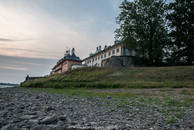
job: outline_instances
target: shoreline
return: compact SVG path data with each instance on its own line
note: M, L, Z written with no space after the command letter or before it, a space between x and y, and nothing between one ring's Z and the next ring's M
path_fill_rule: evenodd
M0 90L1 88L14 88L17 87L17 86L9 86L9 85L0 85ZM18 87L20 87L18 86Z
M179 104L174 104L174 106L169 105L165 106L165 104L173 100L159 102L156 100L150 99L152 100L143 101L142 98L132 98L122 99L106 96L108 97L94 97L90 96L87 98L81 97L78 95L68 96L70 95L62 94L50 93L42 91L37 91L29 89L25 89L17 87L13 88L6 88L0 89L0 128L5 130L14 129L23 129L21 130L29 129L33 130L42 129L46 130L53 129L63 130L64 129L173 129L194 129L194 113L193 106L189 105L184 107L180 106L181 109L184 109L184 116L179 119L175 120L173 114L177 111L168 112L168 114L164 114L165 110L177 108ZM169 114L173 115L168 116Z

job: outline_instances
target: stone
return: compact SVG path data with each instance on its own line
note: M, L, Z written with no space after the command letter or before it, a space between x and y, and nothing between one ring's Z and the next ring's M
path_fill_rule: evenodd
M16 130L16 129L13 125L9 124L0 129L3 130Z
M112 97L111 96L107 96L107 99L111 99Z
M64 124L64 122L62 121L58 121L57 124L59 126L63 126Z
M54 114L53 116L49 116L45 118L40 122L43 124L52 124L57 122L57 118Z
M48 129L49 130L65 130L65 128L61 126L55 125L50 125Z
M35 119L39 116L35 115L25 115L19 118L25 120Z
M177 119L177 122L172 124L167 124L166 117L162 112L165 109L169 108L160 104L148 105L141 105L141 101L132 98L126 99L120 99L114 98L114 100L107 100L108 96L104 98L98 97L83 98L76 95L72 98L73 97L65 96L60 94L46 93L41 93L19 88L15 89L11 89L0 89L0 129L3 130L17 130L15 129L24 130L51 130L80 129L122 129L146 129L150 130L155 129L194 129L193 124L193 119L194 119L192 106L188 108L184 107L188 111L185 111L184 119ZM124 101L129 102L129 105L118 107L118 104ZM39 99L35 99L36 95L40 95ZM25 110L20 108L20 106L25 106ZM45 106L48 106L48 111L45 111ZM1 100L2 99L9 99L7 100ZM63 101L64 99L64 103L60 103ZM23 110L19 113L17 113L21 110ZM9 111L9 109L12 110L14 111ZM8 105L8 108L5 106Z
M36 112L28 112L28 115L36 115L38 113Z
M34 126L30 129L33 130L49 130L49 127L45 125L37 125L35 126Z
M61 115L63 116L59 116L58 119L64 121L67 119L66 115Z
M39 122L39 120L35 119L36 120L32 119L34 120L30 120L28 121L32 124L38 124Z
M46 106L45 108L45 112L46 111L56 110L54 108L50 106Z

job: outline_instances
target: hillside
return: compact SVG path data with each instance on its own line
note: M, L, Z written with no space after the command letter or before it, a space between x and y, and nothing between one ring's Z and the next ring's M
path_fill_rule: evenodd
M194 86L194 66L182 66L178 67L148 67L126 68L84 68L78 69L71 71L69 71L65 73L48 76L34 81L24 83L20 86L27 87L35 87L54 88L77 87L100 88L151 88L166 87L179 88L186 87L193 88Z

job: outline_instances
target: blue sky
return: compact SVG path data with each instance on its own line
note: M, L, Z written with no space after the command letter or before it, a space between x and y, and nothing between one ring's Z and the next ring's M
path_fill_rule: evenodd
M57 60L64 56L65 49L74 47L76 50L76 54L82 58L88 56L91 51L95 51L96 45L108 45L114 43L114 31L117 26L115 22L115 18L119 13L118 7L123 0L0 0L0 71L0 82L9 82L18 83L24 80L25 76L28 74L32 76L36 76L47 75L55 64Z

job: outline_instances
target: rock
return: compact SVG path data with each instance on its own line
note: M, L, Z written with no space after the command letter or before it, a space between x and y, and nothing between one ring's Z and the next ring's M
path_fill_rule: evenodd
M107 96L107 99L112 99L112 97L111 96Z
M194 129L193 124L194 119L192 105L188 107L184 107L185 111L184 112L184 118L178 119L176 123L171 124L167 124L166 120L166 115L162 114L163 110L168 110L168 107L161 104L156 104L153 102L154 105L145 105L145 102L142 106L142 101L133 98L125 99L114 98L114 100L106 100L111 99L110 95L104 98L96 97L84 98L75 96L73 97L65 96L60 94L46 93L35 92L30 90L18 88L18 89L10 88L12 89L0 89L0 129L3 130L48 130L83 129L122 129L146 129L150 130L157 129ZM126 101L130 105L121 105L119 108L118 105ZM25 108L21 110L20 106L24 106ZM170 114L176 113L174 111L169 113ZM38 95L39 97L35 99Z
M41 96L36 96L35 99L39 99L40 97Z
M28 115L36 115L38 113L36 112L28 112Z
M62 121L65 121L67 119L66 115L61 115L63 116L59 116L58 119Z
M78 123L73 121L69 124L74 125L76 125Z
M98 124L95 122L91 122L87 124L90 126L96 126Z
M45 125L35 125L37 126L33 126L31 130L49 130L49 127Z
M71 123L72 122L70 118L67 117L66 120L66 122Z
M55 125L50 125L48 129L49 130L65 130L65 128L61 126Z
M45 112L46 111L56 110L54 108L50 106L46 106L45 108Z
M18 129L13 126L14 125L9 124L0 129L3 130L16 130Z
M25 120L35 119L39 116L35 115L25 115L19 118Z
M62 121L58 121L57 124L59 126L63 126L64 124L64 122Z
M32 106L31 109L33 111L37 111L38 110L37 106Z
M53 116L49 116L45 118L40 122L43 124L52 124L57 122L57 118L54 114Z
M38 124L39 122L39 120L35 120L37 119L33 120L29 120L29 123L34 124Z

